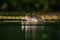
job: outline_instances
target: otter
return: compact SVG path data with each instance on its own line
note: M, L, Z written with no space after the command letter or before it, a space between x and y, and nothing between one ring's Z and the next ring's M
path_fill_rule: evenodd
M38 23L36 22L40 23L44 23L45 21L43 18L35 14L31 14L29 13L25 15L26 20L30 22L35 22Z

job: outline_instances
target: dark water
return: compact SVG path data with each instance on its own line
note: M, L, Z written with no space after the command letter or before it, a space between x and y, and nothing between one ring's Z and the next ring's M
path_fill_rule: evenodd
M43 30L39 30L39 27L37 30L33 31L29 30L31 31L27 31L25 32L25 30L20 29L22 28L21 25L22 27L21 23L0 23L0 40L60 40L60 23L46 23L43 25L44 29ZM29 35L27 39L25 34L27 32ZM32 36L33 36L33 37L32 38Z

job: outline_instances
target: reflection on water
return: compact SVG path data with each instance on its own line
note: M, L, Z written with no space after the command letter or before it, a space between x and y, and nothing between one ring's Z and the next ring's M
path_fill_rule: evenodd
M25 39L28 40L38 40L37 37L40 37L39 40L42 40L42 36L43 38L42 33L43 33L42 30L44 30L44 26L45 27L43 22L43 24L35 23L26 22L22 22L22 30L26 31L25 32Z
M26 24L22 25L21 23L0 23L0 40L60 40L60 23L46 23L43 25L40 24L39 26L38 24L34 26L35 25L28 25ZM23 29L22 28L23 25Z

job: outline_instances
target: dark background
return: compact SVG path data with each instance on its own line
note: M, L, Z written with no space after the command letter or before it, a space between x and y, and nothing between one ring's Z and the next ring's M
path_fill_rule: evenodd
M42 12L47 11L52 12L50 11L54 12L58 11L59 13L60 9L60 0L0 0L0 11L41 11Z

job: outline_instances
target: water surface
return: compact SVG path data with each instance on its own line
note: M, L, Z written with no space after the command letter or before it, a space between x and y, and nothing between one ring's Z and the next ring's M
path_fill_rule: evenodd
M60 24L59 26L60 23L45 23L44 25L34 26L38 28L33 30L33 29L27 31L26 32L24 28L24 30L20 29L22 28L22 24L20 23L0 23L0 40L60 40ZM38 27L43 27L43 29L42 29ZM33 27L33 26L32 25L32 27Z

